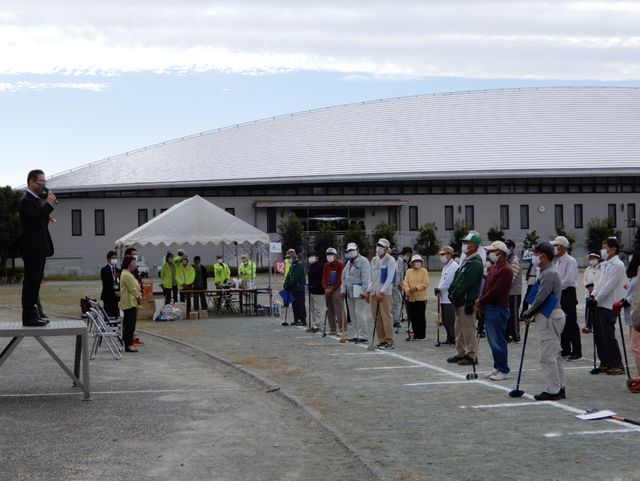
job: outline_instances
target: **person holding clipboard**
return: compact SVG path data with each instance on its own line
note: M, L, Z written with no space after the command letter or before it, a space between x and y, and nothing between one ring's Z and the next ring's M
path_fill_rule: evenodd
M554 256L554 250L552 244L546 241L538 244L533 251L532 263L534 267L539 267L540 273L538 280L531 290L527 300L529 307L523 312L521 317L528 324L534 319L537 326L540 360L544 381L544 391L533 397L539 401L564 399L566 395L566 383L561 354L561 336L565 323L565 315L559 304L559 300L562 292L560 276L552 264Z

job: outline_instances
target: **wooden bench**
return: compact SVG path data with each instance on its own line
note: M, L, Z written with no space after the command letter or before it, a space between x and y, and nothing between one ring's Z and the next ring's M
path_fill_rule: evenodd
M26 337L34 337L63 370L72 380L75 386L82 388L84 394L83 399L90 400L89 352L88 345L88 333L87 324L80 320L53 320L44 327L24 327L21 322L8 322L0 321L0 337L7 337L12 338L0 355L0 366L2 365L21 341ZM45 341L43 338L54 336L76 336L76 341L73 372L70 370ZM82 363L82 382L80 378L80 367Z

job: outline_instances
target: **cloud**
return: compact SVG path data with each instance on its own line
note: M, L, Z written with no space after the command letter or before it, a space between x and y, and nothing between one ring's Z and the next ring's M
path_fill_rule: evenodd
M195 72L214 71L247 74L265 74L305 70L342 73L356 76L403 77L449 76L483 78L516 78L617 80L640 79L640 8L636 2L612 1L585 1L459 0L452 2L429 0L406 0L402 2L363 0L313 2L305 0L253 1L158 0L153 2L114 0L86 6L66 0L5 0L0 18L0 74L115 75L130 72Z
M40 82L18 81L12 82L0 82L0 92L40 91L52 89L61 89L84 90L95 92L101 92L109 88L109 84L104 83L84 82Z

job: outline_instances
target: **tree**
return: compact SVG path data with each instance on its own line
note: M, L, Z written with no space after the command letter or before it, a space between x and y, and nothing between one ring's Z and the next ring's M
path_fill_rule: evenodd
M528 232L526 236L525 237L523 244L524 249L528 250L531 249L537 245L539 241L539 237L535 229L532 231Z
M389 240L390 244L390 248L394 248L397 242L396 233L396 225L388 224L384 222L381 222L377 225L376 225L372 233L373 244L376 244L379 239L382 238Z
M500 227L494 226L487 232L487 236L490 242L499 241L503 241L503 243L505 239L504 236L504 231L499 228Z
M561 225L556 226L555 230L556 232L556 236L563 236L568 239L569 244L568 251L571 252L576 240L576 234L572 231L566 230L563 224L559 224Z
M621 231L615 229L611 219L605 219L593 218L588 221L586 234L587 240L587 247L590 252L600 252L602 242L609 237L616 237L619 241L621 238Z
M435 223L426 223L419 229L419 233L416 240L416 244L414 246L415 251L426 258L428 268L429 257L438 253L439 247L436 235L437 227Z
M320 258L324 258L326 250L330 247L337 247L337 237L335 229L332 223L328 222L321 222L319 225L319 230L315 238L314 244L314 248L316 252Z
M343 240L345 245L352 242L357 244L359 249L360 254L366 257L369 251L369 240L367 239L366 232L362 226L358 223L354 223L349 225L347 231L345 232Z
M454 250L454 252L460 252L462 245L461 239L465 237L469 230L466 226L465 221L461 219L457 219L454 224L454 229L451 235L450 245Z
M282 237L282 243L283 253L292 248L296 250L299 253L302 249L304 227L300 220L294 213L290 213L278 226Z
M18 211L18 205L22 196L21 192L13 190L9 185L0 189L0 266L3 270L3 274L6 278L6 263L8 259L13 259L19 255L17 247L17 241L21 234L21 229Z

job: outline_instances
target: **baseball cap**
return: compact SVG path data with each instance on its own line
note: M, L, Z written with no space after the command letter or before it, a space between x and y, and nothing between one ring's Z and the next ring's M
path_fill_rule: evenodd
M330 247L326 250L326 254L332 254L337 255L337 252L335 248Z
M554 251L552 243L545 241L538 243L534 248L533 251L535 253L545 254L548 258L550 260L554 258Z
M493 251L500 250L506 254L510 253L507 246L504 242L500 241L494 241L491 245L485 246L485 250L489 251Z
M454 253L454 249L450 246L446 245L442 247L438 253L438 255L442 255L447 254L453 255Z
M464 244L464 242L473 243L477 245L480 245L481 241L479 236L474 233L470 232L461 240Z
M383 238L380 238L377 243L378 246L381 246L389 248L390 247L390 243L387 239Z
M560 245L566 248L570 247L569 246L569 242L567 238L563 236L558 236L550 243L553 245Z
M354 250L358 250L358 246L356 243L352 242L350 243L348 243L346 249L348 251Z

